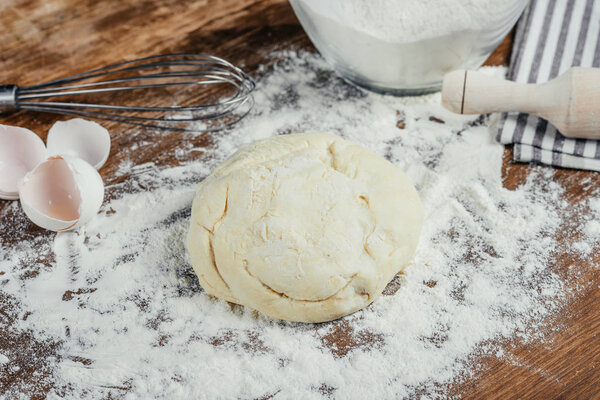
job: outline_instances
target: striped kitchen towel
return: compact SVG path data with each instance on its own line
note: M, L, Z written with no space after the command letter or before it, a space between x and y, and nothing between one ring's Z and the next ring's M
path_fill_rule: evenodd
M532 0L519 22L516 31L512 57L507 78L522 83L535 83L547 81L566 71L572 66L600 67L600 0ZM595 170L600 171L600 141L596 140L571 139L563 136L548 122L532 115L515 113L503 115L497 139L503 144L514 143L514 160L525 162L533 161L562 167Z

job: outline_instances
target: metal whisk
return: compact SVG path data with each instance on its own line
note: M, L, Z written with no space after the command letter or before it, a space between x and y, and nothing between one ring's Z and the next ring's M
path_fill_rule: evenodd
M143 58L115 64L33 86L0 85L0 113L26 110L55 113L88 118L114 121L141 126L183 131L214 131L232 125L244 117L251 109L254 103L251 94L255 86L251 78L239 68L218 57L201 54L169 54ZM152 105L137 105L135 100L147 102L149 93L140 93L141 89L153 91ZM78 96L86 102L70 102L60 101L67 97ZM173 105L180 98L187 98L184 104ZM102 102L97 101L104 95L109 95L108 101ZM154 105L161 98L166 104Z

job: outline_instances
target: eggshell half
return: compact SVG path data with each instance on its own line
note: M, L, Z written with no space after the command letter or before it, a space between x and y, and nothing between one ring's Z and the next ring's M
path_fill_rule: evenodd
M96 170L87 162L77 158L66 156L50 157L26 175L19 188L20 201L23 209L30 220L37 225L46 229L54 231L63 231L79 227L87 222L96 215L102 203L104 191L102 179Z
M64 156L72 171L81 194L82 202L80 209L80 217L78 223L73 227L76 228L85 224L97 215L103 201L104 195L104 184L102 178L95 168L85 161L81 159Z
M47 157L46 149L42 140L34 133L28 129L12 126L0 125L0 198L13 200L18 198L18 184L24 176Z
M47 138L47 147L49 155L65 155L80 158L86 161L97 169L101 168L106 161L110 151L111 139L108 131L98 123L78 118L69 120L56 122L50 129Z

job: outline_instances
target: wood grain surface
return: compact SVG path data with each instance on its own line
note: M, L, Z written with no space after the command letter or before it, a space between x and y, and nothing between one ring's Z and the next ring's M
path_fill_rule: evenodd
M314 49L298 23L287 0L142 0L81 1L75 0L3 0L0 4L0 82L28 85L127 59L171 52L198 52L215 54L243 67L248 73L255 73L259 65L270 59L265 57L276 49ZM473 376L451 386L448 393L471 399L600 399L600 268L600 255L592 261L581 260L569 250L570 243L576 238L579 220L565 219L554 265L555 270L567 279L570 265L587 263L579 292L550 324L545 342L527 344L516 341L506 344L508 356L500 359L484 354ZM38 341L32 334L11 329L15 319L16 300L0 292L0 352L6 348L21 355L16 361L21 368L16 372L0 365L0 395L12 387L27 387L29 398L43 398L53 385L39 376L51 376L46 360L57 352L60 343ZM209 156L211 141L208 134L191 138L194 147L205 148L174 157L169 150L179 139L178 133L161 135L159 144L150 132L131 135L132 129L119 124L105 123L112 135L113 145L108 162L100 172L107 186L124 181L128 176L117 173L120 161L126 158L136 164L153 161L160 166L175 165L190 159ZM590 196L600 194L600 184L597 173L569 170L556 170L551 178L562 185L570 207L585 216L584 202ZM354 347L367 345L377 339L367 337L359 344L351 334L352 328L343 322L335 322L332 333L322 338L322 343L343 355ZM20 113L1 117L0 123L25 126L43 135L58 117L52 115ZM505 187L513 189L524 183L533 166L511 163L511 148L506 148L502 173ZM53 235L30 225L17 225L14 231L0 232L3 252L10 251L10 244L37 236ZM511 45L510 35L489 60L487 64L502 65L508 62ZM34 266L37 255L32 255L32 262L23 261L23 280L40 272ZM136 152L129 151L133 143L143 143ZM8 203L0 201L0 213ZM52 263L52 255L48 254L46 263ZM385 292L394 294L392 284Z

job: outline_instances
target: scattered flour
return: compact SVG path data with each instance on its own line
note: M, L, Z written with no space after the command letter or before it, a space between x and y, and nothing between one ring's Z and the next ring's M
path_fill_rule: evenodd
M589 220L586 224L584 228L584 233L588 236L598 238L600 238L600 221L594 220Z
M70 399L120 397L131 399L237 398L314 399L333 397L352 399L416 397L426 394L429 398L444 397L447 383L470 376L481 354L504 356L506 350L497 343L519 336L525 341L541 337L544 319L559 310L569 296L570 281L550 267L557 248L556 235L563 221L557 210L568 210L551 168L534 168L526 182L513 191L502 188L501 171L503 147L493 140L495 119L451 115L439 106L439 95L409 99L384 97L361 91L339 79L320 57L307 53L283 53L280 62L259 72L255 111L230 131L212 135L214 146L201 159L168 169L152 164L133 166L124 161L118 173L131 175L124 182L108 187L108 200L99 216L79 231L26 237L0 253L1 290L16 300L11 332L32 332L39 341L57 343L55 352L44 359L49 369L50 394ZM405 170L420 192L427 217L415 262L395 284L397 292L382 297L368 308L336 322L313 325L279 322L204 295L187 261L183 244L196 185L221 161L241 145L270 135L304 131L329 131L362 144ZM0 230L22 229L27 220L16 207L6 207L0 217ZM0 390L5 399L27 398L28 383ZM345 335L350 345L335 341L336 335ZM598 235L586 241L597 248ZM180 148L189 150L184 135ZM11 348L1 350L12 360ZM580 240L585 242L588 232L583 229Z

